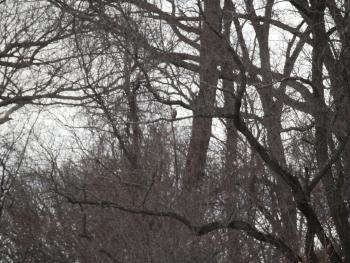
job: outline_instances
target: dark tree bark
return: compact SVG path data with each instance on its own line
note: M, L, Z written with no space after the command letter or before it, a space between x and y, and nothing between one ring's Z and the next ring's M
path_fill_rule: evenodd
M203 6L201 16L203 20L200 38L200 64L199 81L200 81L198 94L193 104L193 112L195 116L193 120L191 137L188 149L186 164L185 187L189 189L198 186L204 175L205 171L207 154L211 133L212 118L210 116L213 111L216 99L216 92L218 80L218 73L217 68L220 61L219 47L220 48L218 35L221 31L221 9L219 0L205 0Z

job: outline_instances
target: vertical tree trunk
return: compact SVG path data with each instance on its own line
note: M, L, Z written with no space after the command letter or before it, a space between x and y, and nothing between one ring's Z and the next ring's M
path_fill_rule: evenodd
M281 132L282 128L281 123L281 117L283 105L280 101L274 102L273 99L273 84L272 70L270 60L269 33L270 33L270 22L268 21L261 24L253 19L252 22L258 41L261 67L262 73L262 88L258 89L259 94L262 104L264 115L264 125L266 129L268 147L271 154L283 167L287 167L285 157L284 148L282 143ZM284 233L280 233L291 247L297 251L299 246L296 222L296 206L293 200L291 191L285 182L280 177L276 175L276 180L278 185L276 193L279 201L279 206ZM274 0L268 0L265 7L265 17L271 19L274 2ZM251 15L256 17L254 6L252 1L246 0L246 5L248 10Z
M328 126L327 113L324 95L323 82L323 68L324 56L326 48L327 39L324 21L325 1L312 1L313 19L313 41L312 64L312 81L314 86L313 95L314 108L315 128L315 136L316 158L320 170L329 159L328 148ZM338 178L334 177L331 169L330 169L323 178L322 183L325 189L326 196L331 215L338 233L342 245L346 263L350 261L350 226L348 220L348 213L340 192L341 189L337 189L337 184Z
M130 173L127 179L133 182L144 183L146 178L142 175L141 168L140 160L141 156L141 137L142 133L139 124L139 111L137 103L137 92L138 88L137 84L132 84L131 79L131 63L132 61L128 52L124 52L124 91L126 96L127 104L127 115L126 132L127 136L126 141L128 146L129 156L128 161L130 169ZM141 201L142 193L140 190L135 188L130 193L131 199L133 204L137 204ZM130 49L132 46L130 44Z
M237 152L238 132L236 128L232 119L226 119L226 144L225 169L223 182L224 186L224 190L231 194L237 177L237 165L236 161L237 157ZM223 36L226 42L230 43L231 26L233 22L233 16L234 8L232 0L226 0L223 10ZM234 92L235 94L234 82L226 79L223 79L222 85L224 98L224 107L226 112L232 112L234 108ZM225 54L228 50L224 48L223 58L221 62L221 69L224 75L228 75L234 71L234 67L230 58L230 54Z
M186 173L184 183L186 188L190 189L198 184L203 177L206 164L207 154L211 133L212 118L204 116L212 113L215 101L218 78L217 66L219 65L219 56L218 52L219 42L218 34L220 33L220 25L221 21L220 17L221 9L219 0L204 0L204 10L202 14L203 25L200 39L201 43L200 52L200 82L199 91L193 106L194 106L193 112L195 116L192 125L192 132L189 145L186 163Z

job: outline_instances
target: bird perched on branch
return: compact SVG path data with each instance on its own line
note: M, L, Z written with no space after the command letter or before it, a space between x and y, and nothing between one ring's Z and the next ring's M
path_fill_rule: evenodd
M176 109L172 109L171 116L172 120L175 120L176 119L177 113Z

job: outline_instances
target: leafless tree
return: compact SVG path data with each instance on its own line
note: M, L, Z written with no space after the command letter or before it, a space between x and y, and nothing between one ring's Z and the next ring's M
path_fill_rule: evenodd
M37 258L40 262L293 262L350 262L349 187L350 157L348 117L350 113L350 46L349 2L328 0L317 1L231 0L205 0L201 1L161 0L91 0L87 1L53 0L28 3L13 0L0 3L5 23L1 28L0 64L2 78L0 104L3 108L2 125L24 107L59 105L74 106L80 121L79 126L64 124L71 131L78 154L61 161L57 150L46 146L44 138L36 138L36 155L43 157L40 167L30 157L25 156L26 168L11 181L11 201L2 206L0 241L5 245L0 254L9 262L30 262ZM3 163L4 172L13 170L16 165Z

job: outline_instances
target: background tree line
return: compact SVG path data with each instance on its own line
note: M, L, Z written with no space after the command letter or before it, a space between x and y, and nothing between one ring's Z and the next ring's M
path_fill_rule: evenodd
M1 109L0 178L0 262L282 262L350 262L350 147L348 141L350 133L350 2L330 0L289 1L261 0L192 0L52 0L32 1L6 0L0 2L0 105Z

